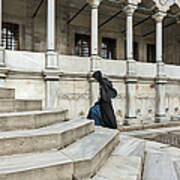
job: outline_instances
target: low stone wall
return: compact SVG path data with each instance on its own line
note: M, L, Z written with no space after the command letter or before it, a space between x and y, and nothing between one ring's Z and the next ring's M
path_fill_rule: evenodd
M71 118L82 116L82 117L86 116L91 104L98 100L99 89L98 84L90 79L90 58L82 58L74 56L69 56L59 55L59 64L60 74L59 89L57 97L57 107L69 109ZM43 72L45 68L45 53L20 52L14 51L5 51L5 60L8 69L5 86L17 89L16 90L16 98L25 99L43 99L43 105L45 105L45 91L46 87ZM136 111L138 119L147 119L152 120L154 115L155 99L155 88L156 64L137 62L136 64L137 76L138 82L136 86ZM125 80L126 68L126 62L118 60L104 60L100 61L96 60L94 64L96 69L102 70L103 74L111 80L119 95L113 101L115 111L118 121L121 123L125 116L126 92ZM166 65L165 68L168 79L168 82L166 86L166 112L168 116L180 113L180 73L180 67L178 66ZM92 89L92 83L93 85L93 92Z
M168 145L174 146L180 148L180 132L172 132L168 134L165 134L159 135L154 138L153 137L153 141L155 141L165 144L170 144Z

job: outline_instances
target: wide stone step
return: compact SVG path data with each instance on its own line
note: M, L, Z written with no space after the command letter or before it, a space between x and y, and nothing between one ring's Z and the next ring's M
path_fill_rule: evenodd
M126 157L116 156L112 155L108 160L107 162L101 169L94 178L91 179L96 180L141 180L141 169L142 171L141 164L141 159L138 157Z
M46 110L42 111L36 111L22 112L4 113L0 114L0 131L4 131L26 129L34 129L54 124L58 122L62 122L63 121L68 120L68 111L66 110L52 110L50 111Z
M93 121L92 121L85 119L80 119L78 120L73 120L66 122L61 122L61 123L42 128L39 129L18 131L0 132L0 156L5 155L17 154L22 153L27 153L39 151L45 151L53 149L60 149L72 143L78 139L83 137L88 134L94 131L94 126Z
M131 137L120 135L120 142L116 149L115 150L112 154L112 155L124 157L131 157L133 156L140 157L142 160L143 161L145 153L145 144L144 140L139 139Z
M89 178L95 174L104 163L106 161L110 154L117 145L119 142L119 132L116 130L107 129L99 127L95 128L95 132L85 137L71 145L61 151L62 153L66 155L71 159L72 159L74 166L73 178L79 180L87 178Z
M164 153L153 153L147 152L147 156L146 154L144 169L143 180L179 180L176 173L175 168L171 159L169 155L170 154Z
M0 113L13 112L30 111L38 110L42 110L42 101L40 100L27 100L19 99L21 100L15 99L17 100L5 99L0 99Z
M101 169L94 178L91 179L96 180L141 180L141 172L143 167L143 163L145 151L145 144L144 140L142 140L135 138L123 135L120 135L120 142L119 144L112 153L110 157L107 162Z
M28 154L18 155L3 157L0 158L0 179L3 180L72 180L73 166L72 161L64 155L62 153L55 151L57 152L48 152L44 153Z
M0 99L14 99L15 97L15 89L6 88L0 87Z

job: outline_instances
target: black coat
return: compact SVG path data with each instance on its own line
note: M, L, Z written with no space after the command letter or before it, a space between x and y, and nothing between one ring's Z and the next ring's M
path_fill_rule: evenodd
M111 99L116 97L117 95L117 91L113 88L112 84L108 79L104 78L103 78L99 81L100 85L100 100L99 100L101 112L101 124L102 126L111 128L116 129L117 127L116 119L112 105Z

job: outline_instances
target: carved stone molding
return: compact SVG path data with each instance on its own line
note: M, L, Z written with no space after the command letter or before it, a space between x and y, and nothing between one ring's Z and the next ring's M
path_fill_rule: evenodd
M103 0L87 0L87 1L91 6L93 8L98 8L98 7L102 1Z
M163 20L166 15L166 13L162 12L158 11L160 12L157 12L157 13L153 15L153 19L154 18L156 22L162 22Z
M139 5L137 4L141 3L142 0L126 0L124 1L130 4Z
M132 16L134 12L137 8L137 6L132 4L128 4L128 5L124 7L123 11L125 12L127 16Z
M174 0L152 0L155 4L156 6L160 11L167 12L174 3L175 3Z

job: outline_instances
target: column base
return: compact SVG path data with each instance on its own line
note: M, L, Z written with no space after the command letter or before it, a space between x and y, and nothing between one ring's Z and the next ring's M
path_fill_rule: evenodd
M5 66L1 66L0 69L0 87L5 87L5 81L7 76L8 70Z
M59 68L58 57L58 53L57 53L54 51L48 51L46 54L46 69L58 69Z
M0 67L5 67L5 48L1 46L0 47Z
M127 71L127 76L132 77L136 77L136 61L132 59L131 61L130 59L126 61Z
M137 117L126 117L123 122L123 125L126 126L137 125L141 124L141 122L138 118L137 120Z
M59 84L60 76L62 72L61 72L57 70L56 71L54 70L50 70L48 69L44 71L45 88L45 109L53 109L57 108L58 104L59 87Z
M163 123L168 122L168 118L164 115L165 116L155 116L155 123Z
M90 69L90 73L91 71L92 73L98 70L100 70L97 66L96 61L102 60L102 58L100 56L96 55L92 55L90 59L91 60L90 64L91 63Z

